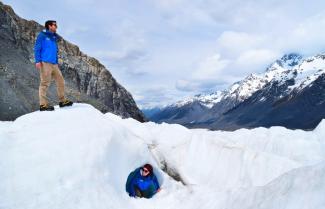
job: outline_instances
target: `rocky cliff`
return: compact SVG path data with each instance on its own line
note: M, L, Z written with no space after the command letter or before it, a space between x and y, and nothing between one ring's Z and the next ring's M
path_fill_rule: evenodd
M0 2L0 120L12 120L23 114L39 109L38 97L39 73L34 64L34 58L33 47L38 33L45 28L36 22L23 19L18 16L11 7ZM130 93L118 83L107 69L97 60L81 52L77 46L63 39L59 43L59 66L65 79L67 97L74 101L87 103L91 104L102 112L111 112L124 117L131 117L139 121L146 121L145 116L138 108ZM48 96L50 101L53 105L57 103L55 85L51 85Z

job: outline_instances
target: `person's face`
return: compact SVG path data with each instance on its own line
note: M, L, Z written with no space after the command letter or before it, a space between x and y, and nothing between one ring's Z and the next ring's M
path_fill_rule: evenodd
M142 176L148 176L149 175L149 171L145 168L142 168Z
M51 23L53 24L49 25L49 30L52 32L56 32L57 28L57 23Z

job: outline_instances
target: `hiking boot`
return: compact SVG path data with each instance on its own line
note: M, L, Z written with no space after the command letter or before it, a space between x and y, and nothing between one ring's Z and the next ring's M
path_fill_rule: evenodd
M40 111L53 111L54 109L54 107L49 105L40 105Z
M67 100L62 101L64 102L59 102L59 106L62 107L68 106L72 106L73 102L66 99Z

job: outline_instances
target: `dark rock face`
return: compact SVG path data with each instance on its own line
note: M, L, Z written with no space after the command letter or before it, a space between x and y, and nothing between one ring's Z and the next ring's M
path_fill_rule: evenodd
M153 121L160 123L160 122L175 123L184 125L189 126L195 121L196 124L200 117L200 116L204 114L207 110L207 108L198 102L194 102L185 105L180 108L174 106L165 108L155 114L154 114L149 118Z
M38 33L45 28L34 21L28 21L17 16L10 6L5 5L0 2L0 120L13 120L19 116L38 109L39 105L38 95L39 79L39 74L34 65L34 57L33 48ZM88 56L80 51L78 47L63 39L59 43L59 66L65 79L66 90L66 96L74 101L89 103L104 113L109 112L119 115L125 118L130 117L142 122L147 120L143 114L138 108L130 93L125 89L116 81L108 70L96 59ZM48 93L49 101L53 104L57 103L55 84L52 84Z

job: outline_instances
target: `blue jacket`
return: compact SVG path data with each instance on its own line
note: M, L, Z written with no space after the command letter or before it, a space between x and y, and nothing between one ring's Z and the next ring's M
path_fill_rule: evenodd
M36 40L34 48L35 62L35 63L42 62L46 62L54 64L58 64L58 47L57 42L60 38L57 34L47 30L40 32Z
M136 192L135 189L138 188L143 196L143 197L150 198L155 194L160 187L156 177L154 174L152 174L148 176L142 176L140 172L141 168L137 168L135 171L131 172L128 178L126 185L126 190L129 194L130 196L134 197L136 196Z

